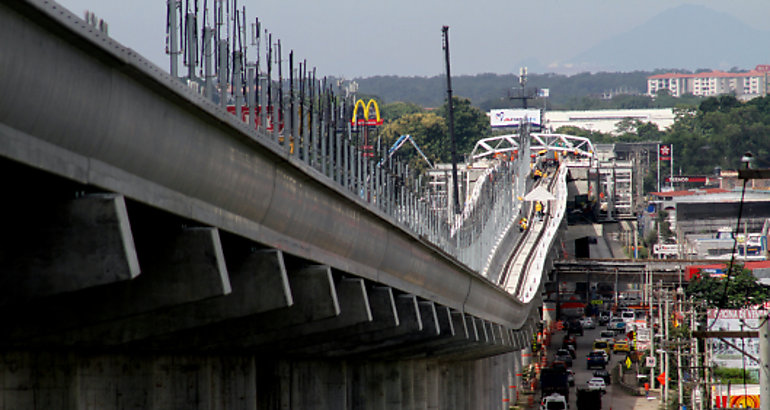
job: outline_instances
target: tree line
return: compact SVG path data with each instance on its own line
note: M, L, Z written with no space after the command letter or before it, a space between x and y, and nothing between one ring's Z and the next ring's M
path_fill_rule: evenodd
M660 141L674 146L676 174L691 175L711 175L717 169L738 169L741 165L741 158L745 152L752 152L757 167L770 167L770 97L762 97L743 102L730 95L701 99L698 105L680 104L674 108L675 118L674 124L668 129L662 130L652 123L629 119L619 122L614 134L604 134L571 127L561 127L557 132L586 137L597 143ZM436 109L426 109L415 103L395 102L381 106L385 124L379 135L386 144L390 144L401 135L409 134L434 162L450 162L450 154L446 102ZM462 154L470 154L477 140L493 135L486 112L472 104L470 98L454 97L457 150L462 160ZM418 168L424 168L413 149L408 147L398 154L404 156ZM662 163L662 171L668 172L668 163Z

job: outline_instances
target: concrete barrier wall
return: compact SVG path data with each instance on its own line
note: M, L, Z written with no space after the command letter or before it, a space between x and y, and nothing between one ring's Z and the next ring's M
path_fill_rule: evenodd
M508 401L515 393L511 392L509 379L513 373L516 352L472 361L441 361L422 359L397 361L313 360L278 360L246 354L220 355L149 354L143 355L56 353L55 352L5 352L0 357L0 408L95 409L331 409L507 409Z

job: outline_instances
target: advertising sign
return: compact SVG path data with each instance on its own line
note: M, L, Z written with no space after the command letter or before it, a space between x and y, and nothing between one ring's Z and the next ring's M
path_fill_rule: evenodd
M666 177L665 180L666 183L672 183L670 182L677 183L708 183L708 177L704 176L674 176L672 177Z
M499 109L490 111L490 123L491 127L518 127L523 122L527 122L532 126L537 127L541 127L541 114L539 109Z
M759 357L759 340L755 338L724 338L736 346L740 346L748 355L744 354L720 339L709 339L712 347L714 365L731 368L742 368L744 364L748 368L756 369L760 365L749 356ZM758 328L762 315L767 315L766 311L751 309L729 310L725 309L719 310L710 308L708 312L708 327L714 331L740 331Z
M661 144L659 147L659 157L661 161L667 161L671 159L671 148L670 144Z
M362 99L358 99L355 104L351 121L351 125L356 126L356 125L377 126L384 124L382 118L381 120L380 111L377 103L374 99L370 99L366 104ZM369 119L370 110L373 106L375 113L375 118ZM360 105L363 114L363 118L358 118L359 106Z

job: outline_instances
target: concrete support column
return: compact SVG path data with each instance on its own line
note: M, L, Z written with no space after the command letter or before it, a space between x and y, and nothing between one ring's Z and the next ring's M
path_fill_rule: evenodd
M412 369L413 373L413 394L412 409L419 410L424 410L428 408L428 360L418 360L413 363Z
M413 361L400 361L399 370L401 381L401 409L406 410L410 410L414 409L415 397L415 370L414 372L415 365Z
M385 409L400 409L402 405L402 392L400 368L400 362L388 362L382 365L378 364L377 366L382 366L384 373L384 378L383 382L385 398Z
M428 361L426 364L426 410L440 410L440 394L442 388L439 381L445 379L441 377L443 371L443 366L434 361Z
M512 353L513 369L512 373L513 377L513 382L510 384L514 387L511 389L511 401L516 402L518 398L519 393L522 388L522 356L523 350L521 350Z
M386 376L387 372L386 365L380 362L367 362L365 365L363 382L365 387L364 404L363 409L368 410L387 410L386 399Z

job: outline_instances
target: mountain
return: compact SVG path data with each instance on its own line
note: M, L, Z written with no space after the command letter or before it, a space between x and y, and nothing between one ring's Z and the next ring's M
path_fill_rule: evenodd
M752 28L732 16L697 5L682 5L661 13L634 29L604 41L570 59L568 61L581 71L611 71L650 70L658 68L676 68L694 71L701 68L727 70L733 67L749 69L761 64L770 62L770 31L763 31Z

